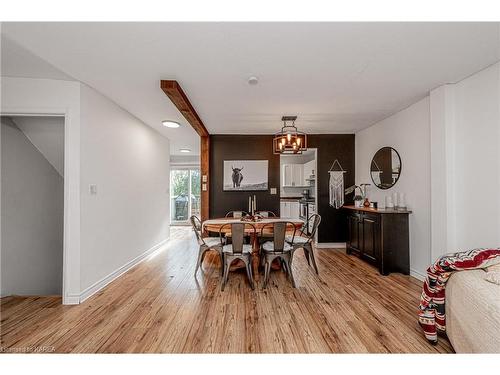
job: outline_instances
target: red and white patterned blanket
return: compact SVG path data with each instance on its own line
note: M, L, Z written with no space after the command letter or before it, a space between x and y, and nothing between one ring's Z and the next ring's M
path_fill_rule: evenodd
M453 272L474 269L485 268L495 264L500 263L500 248L494 249L489 249L482 248L450 254L443 255L433 264L427 270L427 276L423 286L419 309L419 322L424 332L426 338L433 343L437 343L437 335L438 331L445 332L445 287L448 280Z

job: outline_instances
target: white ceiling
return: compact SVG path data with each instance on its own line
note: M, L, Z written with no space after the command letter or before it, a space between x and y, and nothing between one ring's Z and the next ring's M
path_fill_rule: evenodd
M10 39L3 34L2 35L0 47L1 49L1 60L0 67L2 76L37 78L44 78L62 80L78 80L78 78L69 76L54 66ZM183 127L175 130L166 128L161 125L161 121L149 124L161 134L170 139L170 154L178 156L191 155L199 160L199 148L200 146L199 137L174 107L171 111L175 113L171 116L165 116L160 119L175 119L184 125ZM187 148L193 151L189 154L179 153L181 148ZM160 97L162 102L169 99L164 95L162 91ZM131 112L122 102L121 106ZM157 118L159 113L166 111L156 111ZM173 106L168 102L169 107ZM140 118L145 122L144 118Z
M280 119L283 114L298 115L297 125L306 132L319 133L354 132L367 127L424 97L429 90L445 83L456 82L500 59L500 32L498 23L10 23L2 25L2 33L69 75L82 81L102 92L149 125L158 129L162 119L180 120L185 129L165 133L173 142L175 151L197 139L177 110L159 88L159 79L178 79L210 133L274 133L281 127ZM260 82L255 87L245 82L250 75L258 75Z
M10 76L32 78L43 78L59 80L73 80L73 78L65 74L60 70L48 63L44 60L18 45L18 44L7 38L6 38L2 32L1 45L0 43L1 70L2 76Z

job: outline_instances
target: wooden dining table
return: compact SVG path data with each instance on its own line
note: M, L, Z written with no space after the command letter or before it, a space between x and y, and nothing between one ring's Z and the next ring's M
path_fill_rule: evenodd
M295 234L298 235L299 230L303 227L304 221L300 219L283 218L275 217L263 218L257 221L249 221L238 218L230 217L232 218L218 218L205 220L202 225L202 230L206 235L210 232L221 233L225 235L230 234L231 228L228 224L235 223L242 223L249 224L245 229L245 231L251 238L254 271L258 266L259 256L259 236L263 233L267 235L272 235L272 224L278 222L287 222L291 223L288 230L291 235L295 229ZM230 267L232 270L244 267L243 262L239 261ZM273 269L279 269L280 267L279 263L273 263ZM252 227L252 226L255 228L255 235ZM224 224L227 226L223 228Z

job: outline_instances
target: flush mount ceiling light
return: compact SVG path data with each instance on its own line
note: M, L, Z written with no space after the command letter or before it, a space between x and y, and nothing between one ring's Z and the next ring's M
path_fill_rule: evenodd
M307 135L303 132L299 131L295 125L295 121L297 118L297 116L282 116L283 125L281 131L275 134L273 140L273 150L274 154L302 154L303 151L307 150Z
M257 85L258 83L258 78L254 76L252 76L248 78L248 84L251 85Z
M191 151L190 149L186 148L181 148L179 151L182 153L190 153Z
M179 128L180 126L181 125L177 122L169 120L165 120L163 121L162 122L163 126L170 128Z

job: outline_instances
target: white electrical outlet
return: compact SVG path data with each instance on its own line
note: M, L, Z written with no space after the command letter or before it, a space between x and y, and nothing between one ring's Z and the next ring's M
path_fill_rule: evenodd
M273 195L277 194L277 189L275 188L270 188L270 194Z
M92 195L96 195L97 193L97 185L93 184L90 184L89 187L89 193Z

